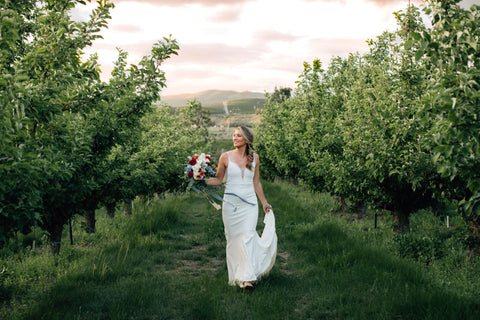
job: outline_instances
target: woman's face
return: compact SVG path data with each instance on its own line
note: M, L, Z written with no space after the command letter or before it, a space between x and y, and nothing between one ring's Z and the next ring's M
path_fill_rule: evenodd
M246 144L246 140L241 133L240 129L237 128L234 133L233 136L233 141L234 147L240 147Z

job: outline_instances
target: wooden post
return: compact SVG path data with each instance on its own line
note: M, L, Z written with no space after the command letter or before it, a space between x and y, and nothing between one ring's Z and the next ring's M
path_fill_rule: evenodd
M69 228L70 242L72 246L73 244L73 235L72 226L71 217L69 220Z

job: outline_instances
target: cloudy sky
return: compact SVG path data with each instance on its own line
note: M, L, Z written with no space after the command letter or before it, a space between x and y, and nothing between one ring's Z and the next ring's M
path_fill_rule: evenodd
M365 41L380 35L383 30L396 30L396 23L393 12L406 9L409 0L197 0L114 0L115 5L108 28L102 32L104 39L98 40L86 53L98 52L103 79L107 80L112 69L112 63L117 57L117 46L129 52L129 62L136 64L142 56L148 53L153 43L170 35L180 43L179 55L165 62L164 69L167 79L167 88L163 90L162 95L197 92L212 89L244 91L270 92L276 87L295 87L295 82L303 69L303 62L319 58L326 65L333 56L345 56L353 52L364 52L368 50ZM80 18L88 15L93 5L76 8L72 15ZM467 4L480 2L480 0L464 0ZM421 0L412 0L412 3L420 4Z

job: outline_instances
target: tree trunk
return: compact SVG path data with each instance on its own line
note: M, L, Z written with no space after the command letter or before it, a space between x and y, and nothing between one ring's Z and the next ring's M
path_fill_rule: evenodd
M334 198L340 205L340 209L341 215L342 215L348 212L348 206L347 206L345 198L342 196L334 196Z
M47 231L49 235L48 250L54 255L58 255L60 251L61 246L61 242L63 230L63 224L59 224L57 225L47 226Z
M106 212L108 217L113 218L114 218L115 214L116 204L114 203L109 203L107 204L106 205Z
M365 219L366 214L366 210L367 206L365 201L361 201L363 202L359 202L355 203L355 216L357 220L364 219Z
M133 201L131 200L126 200L124 203L124 211L125 215L130 216L132 215L133 203Z
M85 210L84 216L85 226L85 231L88 233L95 233L95 221L96 223L95 216L95 209L87 209L89 210Z
M393 210L393 230L395 235L403 234L408 232L409 230L409 214L402 210Z
M480 216L474 213L472 213L467 219L469 224L470 234L467 240L468 249L470 252L472 256L476 256L480 255Z

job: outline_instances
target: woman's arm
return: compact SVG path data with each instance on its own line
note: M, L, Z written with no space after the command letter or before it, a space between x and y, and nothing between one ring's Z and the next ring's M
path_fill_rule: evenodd
M216 174L217 175L213 178L205 179L206 184L214 186L219 185L223 182L223 180L225 173L226 168L228 165L228 157L226 153L223 153L220 157Z
M262 186L260 180L259 168L260 164L259 157L255 152L255 164L256 162L253 182L255 191L258 197L262 204L264 212L267 213L272 209L271 205L268 203L265 197Z

